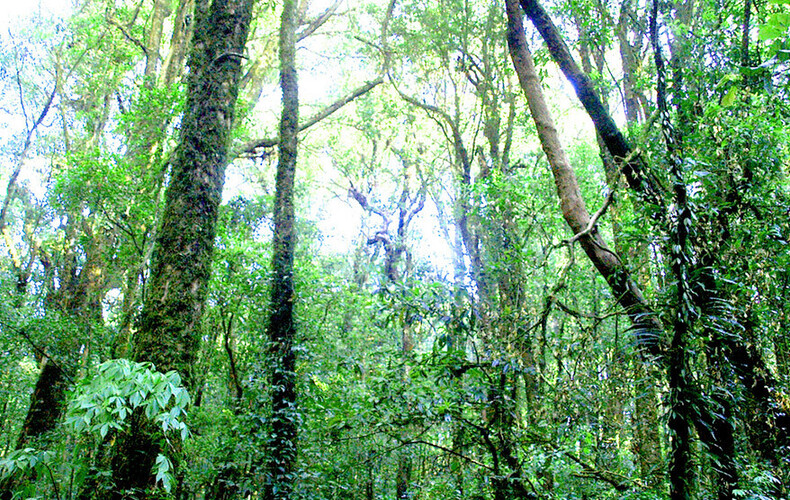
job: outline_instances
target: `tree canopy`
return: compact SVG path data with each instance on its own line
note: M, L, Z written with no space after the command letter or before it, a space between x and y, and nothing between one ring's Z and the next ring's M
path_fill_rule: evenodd
M658 499L781 499L790 495L790 185L790 19L786 1L505 0L282 0L73 0L50 12L47 3L10 17L0 53L0 198L0 498L113 499Z

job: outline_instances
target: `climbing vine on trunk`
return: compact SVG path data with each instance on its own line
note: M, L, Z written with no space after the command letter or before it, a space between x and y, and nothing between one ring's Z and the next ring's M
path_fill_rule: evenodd
M276 177L276 189L274 211L274 234L273 273L268 334L271 356L272 407L271 432L268 449L269 453L264 493L265 499L291 499L295 482L295 464L297 456L297 437L299 422L296 388L296 363L294 309L295 296L294 283L294 250L295 244L294 209L294 179L296 170L299 109L297 70L295 65L297 8L295 0L284 0L279 37L280 43L280 86L282 94L282 107L280 125L279 158Z

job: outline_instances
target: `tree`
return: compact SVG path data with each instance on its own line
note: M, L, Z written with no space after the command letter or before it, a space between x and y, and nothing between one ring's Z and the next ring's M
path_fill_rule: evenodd
M656 10L651 19L651 32L658 76L657 93L663 133L667 146L666 155L674 197L671 206L666 203L648 167L627 143L602 105L589 79L577 67L558 30L538 2L526 0L520 3L545 40L553 57L572 84L613 158L620 163L631 187L643 201L653 206L648 210L658 227L673 243L664 250L669 257L676 279L673 286L676 293L671 325L673 335L667 357L660 358L667 369L671 390L670 429L673 441L673 459L670 468L671 495L675 498L685 498L691 495L693 475L688 466L690 453L691 425L695 426L698 435L716 461L717 486L720 498L729 498L737 481L736 467L732 459L734 446L733 429L728 416L732 415L730 398L717 395L710 399L700 397L687 379L689 369L685 346L696 318L700 313L709 318L720 313L719 284L700 267L689 239L694 232L691 213L696 209L688 200L681 156L684 133L672 128L666 103L663 65L656 33ZM711 338L709 354L714 366L729 365L753 383L747 384L748 391L766 409L774 405L764 399L770 397L764 388L773 384L771 375L758 368L763 362L744 344L738 331L724 334L730 327L705 322L705 338ZM682 95L686 87L702 85L697 79L690 83L686 78L685 64L688 46L683 31L678 29L671 37L674 104L685 130L693 130L697 119ZM688 25L691 19L690 6L683 3L675 8L679 25ZM784 441L786 429L783 424L774 425L775 440ZM731 355L723 358L719 355L722 343L726 343ZM695 234L694 242L698 249L705 248L704 239ZM780 422L772 411L767 410L769 421ZM725 379L717 379L713 384L728 385ZM680 228L676 225L678 220L685 220ZM721 376L722 371L718 369L712 373Z
M271 499L291 499L296 476L297 438L299 422L296 388L296 363L294 307L296 299L294 284L294 250L296 239L294 220L294 181L296 169L299 125L299 100L296 61L296 38L297 6L295 0L284 0L279 36L280 84L282 95L282 105L279 140L279 159L277 168L274 210L273 256L272 261L273 275L270 308L270 317L267 333L270 344L272 373L271 377L272 395L271 437L269 442L265 484L263 488L263 497Z
M194 365L200 341L199 322L203 312L210 272L216 226L240 77L245 45L252 16L253 0L206 0L196 4L194 33L188 62L190 71L187 82L187 101L181 125L181 136L172 165L161 224L154 247L150 282L138 329L133 339L133 359L153 363L160 372L178 371L189 390L195 390ZM138 411L129 431L119 438L112 459L114 488L111 498L124 498L128 495L154 495L149 489L156 485L152 470L158 455L165 451L151 424Z
M109 134L112 101L108 97L118 92L120 75L132 65L135 57L126 44L120 42L123 35L105 22L103 9L101 19L97 23L95 6L88 4L77 17L61 22L55 32L78 34L79 43L56 42L49 50L50 57L42 57L41 65L52 65L52 87L42 112L30 123L18 164L11 175L2 211L4 241L10 251L17 280L16 304L22 311L25 304L40 308L43 317L37 328L29 319L16 320L18 330L35 349L41 370L17 444L17 449L54 446L50 435L60 423L65 407L67 390L79 373L80 363L92 356L108 356L100 345L107 345L102 318L102 302L104 295L125 269L129 243L110 222L118 211L135 214L134 199L124 198L124 208L119 209L112 195L118 193L103 186L109 178L124 176L120 171L109 172L106 158L102 157L101 138ZM62 158L52 170L53 188L48 199L38 199L32 194L35 187L17 184L24 160L37 148L39 155L52 153L50 145L54 135L60 141ZM94 64L93 55L100 51L117 63L111 66ZM62 136L44 121L50 110L55 111ZM28 214L20 221L11 221L5 217L20 206ZM23 93L26 68L19 66L16 76L18 91ZM37 38L31 37L27 46L17 48L28 53L39 50ZM30 292L27 285L34 277L44 299ZM3 495L13 494L14 479L3 482ZM95 79L90 86L84 83L88 74ZM20 95L23 112L27 97ZM36 131L41 145L35 145ZM129 191L134 191L135 184L130 182ZM51 328L49 339L43 332ZM14 229L13 222L22 226Z

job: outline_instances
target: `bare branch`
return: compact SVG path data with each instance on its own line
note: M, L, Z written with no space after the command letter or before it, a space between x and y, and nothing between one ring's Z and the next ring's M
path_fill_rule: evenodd
M396 0L390 0L385 18L382 22L381 37L383 59L379 73L374 79L369 81L340 98L300 124L298 132L302 132L328 117L346 105L369 92L384 81L384 76L389 65L389 54L386 48L386 39L388 32L389 23L391 19ZM241 147L234 156L239 157L257 158L267 155L266 151L278 145L280 140L278 136L251 141ZM299 42L313 33L329 19L336 11L340 4L340 0L329 7L296 36Z
M308 23L308 25L297 34L297 42L299 42L311 35L327 22L334 14L337 10L341 2L340 0L336 0L333 4L312 21Z
M334 102L300 124L298 131L302 132L328 117L349 103L364 95L383 82L383 76L381 75L375 79L364 84ZM262 156L262 151L273 148L279 144L279 137L277 138L267 138L259 140L251 141L241 147L234 156L253 158Z
M37 344L25 330L5 322L0 321L1 325L17 334L21 337L44 359L56 366L67 380L73 384L74 380L60 364L41 347Z
M418 444L422 444L427 446L432 447L444 452L462 459L467 462L488 470L494 470L493 467L462 454L451 449L428 441L422 440L413 440L402 443L405 445Z
M106 20L109 24L118 28L126 39L138 46L146 57L149 57L149 52L146 46L139 40L133 37L127 28L117 19L109 15L106 16Z
M369 204L367 197L363 194L350 182L350 186L348 190L348 194L357 201L362 209L366 211L380 216L383 220L383 227L386 228L389 226L389 219L385 213L380 209L376 208Z
M7 186L6 193L0 213L0 231L4 230L9 206L15 194L16 188L16 183L19 176L25 159L32 143L32 139L37 129L48 113L50 109L56 93L57 84L55 84L44 105L37 119L32 126L27 132L23 147L17 158L17 163L9 179ZM22 91L20 85L20 100L22 100Z
M561 244L565 245L569 245L577 241L583 237L590 235L596 228L598 220L604 215L614 199L615 191L611 190L607 196L603 204L597 212L590 219L585 229L575 235L571 238L563 241Z

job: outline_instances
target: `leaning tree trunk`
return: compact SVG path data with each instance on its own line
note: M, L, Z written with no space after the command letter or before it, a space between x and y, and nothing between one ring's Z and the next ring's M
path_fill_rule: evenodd
M638 344L649 354L660 355L659 335L663 328L653 311L649 308L638 287L617 254L610 250L597 229L595 218L591 217L584 203L576 177L561 143L555 126L547 106L531 54L526 44L521 13L515 0L507 0L508 26L508 46L521 87L527 99L542 147L547 156L554 179L564 218L575 234L573 240L578 240L583 249L599 272L606 280L615 296L632 321Z
M554 61L558 64L568 80L572 83L580 100L615 160L620 164L630 188L646 203L653 205L653 212L660 218L666 211L662 190L645 168L638 150L632 149L610 116L603 107L590 79L579 69L558 30L537 0L519 0L524 11L541 34ZM767 410L773 440L777 449L790 445L790 421L775 397L768 388L776 385L776 380L760 354L743 341L732 335L723 335L717 340L730 353L728 361L739 375L741 384L761 407ZM706 297L712 297L722 292L715 291L715 283L711 282L712 287ZM701 304L702 308L710 307L710 300L708 304ZM656 345L660 355L663 348ZM643 306L649 311L648 305L644 301ZM706 443L716 448L719 444Z
M254 0L203 0L196 6L194 39L189 58L190 73L187 84L187 104L181 127L181 137L172 168L161 225L154 247L150 286L133 345L133 359L152 362L158 371L177 370L188 389L193 387L192 367L197 357L200 338L198 326L203 310L210 274L218 211L227 160L227 152L241 72L241 62L251 19ZM148 496L145 490L156 483L151 471L160 449L161 439L142 415L134 415L130 431L118 439L112 462L113 476L116 488L112 498L123 498L124 491L134 491L140 499Z
M578 97L591 119L597 131L610 153L622 170L630 187L645 201L663 208L663 199L660 187L647 173L642 159L631 147L604 106L594 87L592 80L585 74L575 61L556 26L537 0L519 0L523 9L543 38L551 55L566 77L573 85Z
M295 295L293 278L295 237L294 218L294 181L296 166L299 110L297 70L295 64L297 9L297 0L284 0L280 31L280 83L282 95L282 111L280 124L279 157L276 178L276 189L274 210L273 277L268 333L272 358L272 409L267 476L264 489L264 498L272 500L291 498L293 494L295 465L297 454L298 413L296 407L296 377L295 366L296 356L294 348L295 327L293 313Z

